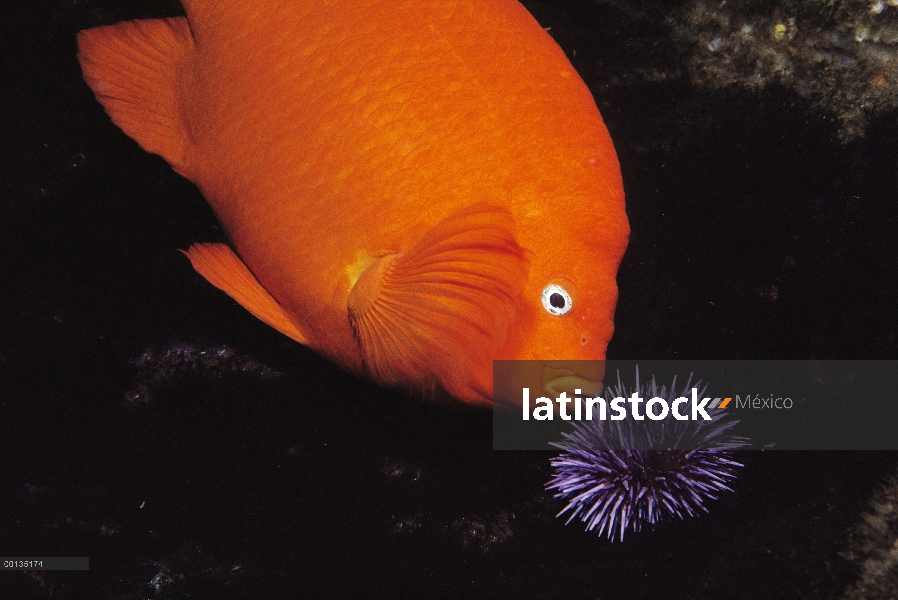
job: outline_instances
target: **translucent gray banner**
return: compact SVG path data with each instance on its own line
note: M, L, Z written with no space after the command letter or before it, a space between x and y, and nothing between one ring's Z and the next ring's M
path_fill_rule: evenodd
M494 450L550 450L565 437L580 432L613 450L738 448L772 450L898 450L898 361L822 360L778 361L695 360L691 361L494 361Z

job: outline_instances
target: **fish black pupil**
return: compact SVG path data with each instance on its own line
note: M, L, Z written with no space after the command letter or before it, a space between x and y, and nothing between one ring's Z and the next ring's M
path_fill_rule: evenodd
M563 309L565 306L565 299L561 294L557 293L550 294L549 301L551 306L557 309Z

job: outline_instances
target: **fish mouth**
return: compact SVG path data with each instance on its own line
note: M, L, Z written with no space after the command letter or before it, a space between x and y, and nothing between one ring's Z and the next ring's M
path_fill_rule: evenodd
M570 396L586 396L597 397L602 394L605 365L605 361L542 361L544 365L542 371L542 390L551 397L558 397L563 391Z
M563 392L570 397L598 397L603 393L604 387L602 382L605 375L605 360L522 360L520 361L504 361L503 374L494 381L493 398L494 404L504 408L519 408L522 404L522 389L529 389L533 396L542 396L555 399Z

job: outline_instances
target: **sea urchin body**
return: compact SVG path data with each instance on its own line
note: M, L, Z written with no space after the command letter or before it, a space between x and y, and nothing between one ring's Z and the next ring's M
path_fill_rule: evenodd
M586 529L613 539L616 535L622 541L628 525L633 531L640 531L645 524L653 524L666 516L675 515L681 518L708 511L704 502L729 489L728 484L735 476L735 468L743 466L732 459L731 451L748 444L745 438L733 436L729 430L737 423L719 412L708 421L606 421L596 420L575 422L571 433L562 434L564 441L552 444L564 451L551 461L555 475L546 485L547 489L557 490L555 497L569 501L558 516L569 513L568 523L578 516L586 525ZM668 390L665 386L658 387L653 377L647 385L640 387L637 367L635 389L629 393L618 376L617 387L605 391L607 401L636 392L643 398L664 398L670 403L678 396L686 396L691 387L701 387L701 382L690 387L691 375L682 394L676 394L676 377ZM706 385L699 394L704 396Z

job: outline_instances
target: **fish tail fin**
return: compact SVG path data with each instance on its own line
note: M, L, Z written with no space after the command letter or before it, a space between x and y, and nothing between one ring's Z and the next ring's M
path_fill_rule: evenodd
M387 255L369 267L355 284L348 299L349 317L367 370L373 378L387 384L426 386L438 383L452 395L470 403L489 403L491 399L492 360L517 312L519 297L528 276L529 264L527 252L516 243L513 217L508 210L479 203L452 215L433 227L408 253Z
M185 173L186 126L181 115L180 83L183 63L192 53L194 48L193 38L187 20L181 17L175 18L128 21L114 25L85 30L78 33L79 60L85 80L116 125L148 151L160 155L179 173Z

